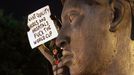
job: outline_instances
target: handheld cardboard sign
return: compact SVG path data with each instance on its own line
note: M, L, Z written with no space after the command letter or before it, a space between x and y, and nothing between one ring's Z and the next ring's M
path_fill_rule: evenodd
M30 29L27 33L30 44L32 49L38 46L51 40L57 37L58 35L58 33L55 26L53 21L50 17L51 14L49 6L46 6L28 15L28 22L27 24Z

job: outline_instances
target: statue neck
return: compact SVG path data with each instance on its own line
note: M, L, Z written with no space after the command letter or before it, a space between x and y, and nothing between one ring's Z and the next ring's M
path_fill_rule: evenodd
M127 42L122 43L125 45L123 46L121 46L119 45L120 48L117 49L119 49L114 59L113 60L112 64L110 65L102 75L134 75L134 42L130 41L132 42L125 43Z

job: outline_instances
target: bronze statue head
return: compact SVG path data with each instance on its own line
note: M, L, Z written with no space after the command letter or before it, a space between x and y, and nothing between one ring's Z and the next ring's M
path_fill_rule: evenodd
M61 17L62 19L62 26L58 37L56 41L57 46L61 47L63 50L63 56L62 58L63 64L69 67L71 75L133 75L132 71L134 71L133 67L132 54L132 45L133 41L130 37L131 33L132 21L132 14L131 5L130 1L126 0L62 0L63 5L63 9Z

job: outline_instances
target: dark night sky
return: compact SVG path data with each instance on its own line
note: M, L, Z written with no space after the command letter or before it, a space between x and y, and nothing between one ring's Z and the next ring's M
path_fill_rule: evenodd
M13 13L13 16L17 18L18 19L20 19L24 16L26 16L36 10L46 5L50 5L51 11L53 14L54 15L55 15L59 17L61 12L62 4L61 6L60 0L0 0L0 9L4 9L6 14Z
M26 25L21 22L25 22L25 18L27 18L28 14L29 14L49 4L52 15L56 15L59 19L62 7L60 0L0 0L0 9L3 9L4 11L4 15L2 15L2 19L0 16L0 75L51 75L52 73L49 63L44 59L43 55L41 55L39 51L35 49L36 50L31 50L30 45L28 42L28 39L26 34L28 30L28 29L27 25ZM11 14L13 14L13 17L9 18L10 13ZM8 15L8 18L5 17L7 17Z

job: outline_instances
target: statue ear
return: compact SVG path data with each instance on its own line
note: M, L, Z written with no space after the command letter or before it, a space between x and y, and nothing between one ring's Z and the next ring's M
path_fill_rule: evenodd
M119 22L120 23L122 19L124 14L124 10L123 5L121 2L121 0L110 0L109 3L112 9L112 21L110 25L110 29L108 29L112 32L115 32L119 26Z

